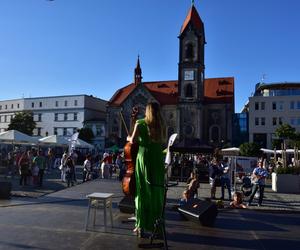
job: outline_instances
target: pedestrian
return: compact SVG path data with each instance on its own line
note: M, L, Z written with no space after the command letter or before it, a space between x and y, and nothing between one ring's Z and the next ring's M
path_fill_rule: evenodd
M38 184L41 188L43 185L44 173L46 166L46 160L41 150L39 150L36 157L34 157L33 162L33 164L37 165L39 169L38 176Z
M83 167L83 182L87 181L92 179L92 170L91 155L89 154L87 154L86 159L84 162Z
M228 163L228 158L225 158L223 162L221 164L221 195L221 200L224 200L225 187L227 188L228 192L228 196L229 202L231 199L231 189L230 172L230 165Z
M67 169L66 162L68 157L68 153L67 152L63 152L65 153L63 154L61 159L61 163L59 167L59 168L61 172L61 180L62 182L66 182L66 167Z
M29 160L28 156L26 152L23 152L19 159L18 163L20 178L20 182L18 183L22 186L27 185L27 179L29 172Z
M265 182L266 177L267 179L268 174L267 170L263 168L263 161L261 160L259 160L257 164L259 165L253 170L252 177L253 185L252 192L249 198L249 200L247 206L250 206L257 191L258 189L259 191L259 195L258 206L262 206L263 198L264 194Z
M66 174L67 186L70 187L70 185L74 186L74 176L75 168L72 157L70 155L67 159L66 164Z
M220 179L221 171L220 169L219 160L215 158L211 161L210 167L209 165L209 180L211 188L211 199L216 199L216 187L221 185L221 181Z
M132 135L127 137L127 140L131 143L138 142L139 148L136 160L135 173L136 184L135 205L136 210L135 212L136 220L134 232L143 237L144 230L153 231L155 222L159 219L163 219L162 214L164 202L164 195L165 187L164 182L165 170L162 143L165 143L165 134L166 130L164 121L162 117L161 110L159 104L155 102L152 102L146 105L145 118L136 121Z

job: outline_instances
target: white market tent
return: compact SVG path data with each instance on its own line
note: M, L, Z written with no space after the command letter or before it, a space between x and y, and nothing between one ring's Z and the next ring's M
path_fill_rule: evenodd
M30 136L16 130L7 130L9 131L1 132L0 135L0 143L3 143L8 144L6 143L14 144L33 145L37 144L38 142L36 138Z
M78 138L75 144L75 148L84 148L93 149L94 147L93 145L88 143L83 140Z
M40 139L39 140L39 144L42 145L55 146L68 147L70 142L69 141L66 137L62 136L54 135L49 135L51 136L44 137Z
M71 142L71 138L63 136L56 135L52 135L50 136L44 137L38 140L40 145L57 146L66 147L70 147ZM94 147L94 146L78 138L75 143L75 148L84 148L93 149Z
M236 147L230 147L232 148L227 148L221 149L221 153L224 155L228 156L233 155L239 155L240 149Z

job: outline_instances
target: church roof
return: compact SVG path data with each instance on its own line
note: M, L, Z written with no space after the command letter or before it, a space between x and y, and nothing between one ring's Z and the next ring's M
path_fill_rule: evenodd
M203 23L194 5L193 4L189 11L183 24L180 31L180 34L182 34L190 22L191 23L192 23L195 28L198 29L203 29Z
M226 77L224 78L211 78L205 79L204 86L204 101L207 103L232 103L234 96L234 77ZM169 81L162 81L142 82L143 86L147 88L148 90L156 99L161 105L176 105L178 102L178 80L171 80ZM132 83L128 85L116 91L116 92L110 100L109 103L110 106L120 106L126 99L134 90L139 85Z
M212 103L221 102L230 103L234 101L234 77L225 77L223 78L211 78L205 79L204 86L204 101L208 103Z
M177 103L178 91L178 81L176 80L172 80L170 81L161 81L145 82L141 83L142 85L148 89L151 94L159 101L161 105L170 105L175 104ZM122 104L125 100L133 91L138 85L134 83L132 83L118 90L117 91L110 100L109 104L113 106L118 106Z

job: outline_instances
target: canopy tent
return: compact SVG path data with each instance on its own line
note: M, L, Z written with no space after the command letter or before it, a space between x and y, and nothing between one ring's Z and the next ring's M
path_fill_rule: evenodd
M221 151L222 155L231 156L235 156L239 155L240 151L240 149L235 147L230 147L232 148L227 148L221 149Z
M54 146L69 147L71 142L71 138L66 137L62 136L55 135L51 135L51 136L44 137L40 139L39 140L39 144L42 145ZM75 148L84 148L93 149L94 147L94 146L78 138L75 143Z
M171 152L186 153L213 153L214 148L201 142L199 139L185 139L180 142L172 145L171 147L170 145L170 150Z
M83 148L94 149L94 146L93 145L88 143L83 140L78 138L75 144L75 148Z
M39 140L39 144L42 145L55 146L68 147L70 143L69 141L66 137L62 136L54 135L49 135L51 136L44 137L40 139Z
M267 153L272 154L277 153L277 151L275 150L270 149L260 148L260 152L261 151L264 153L269 154Z
M9 131L1 132L0 135L0 143L20 144L27 145L34 145L38 143L37 139L21 132L16 130L7 130Z

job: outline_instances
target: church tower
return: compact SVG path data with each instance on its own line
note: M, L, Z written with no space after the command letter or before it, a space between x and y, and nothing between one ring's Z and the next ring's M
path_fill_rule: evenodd
M179 38L179 48L178 81L178 95L179 100L178 111L178 124L180 140L187 138L193 139L191 138L203 139L203 107L205 67L204 62L204 47L205 43L204 25L193 3L181 28Z

